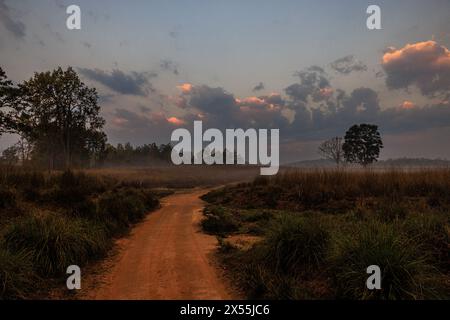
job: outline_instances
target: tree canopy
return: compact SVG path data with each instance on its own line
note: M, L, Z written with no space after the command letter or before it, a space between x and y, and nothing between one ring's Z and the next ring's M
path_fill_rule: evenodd
M344 157L347 162L352 163L357 163L366 166L376 161L379 157L380 151L383 146L381 136L378 130L378 126L369 124L362 124L358 125L354 125L345 133L345 141L343 145Z
M35 73L33 77L14 88L2 70L0 74L1 123L2 131L16 133L33 145L33 151L34 159L38 158L50 168L66 168L89 160L106 147L106 136L102 131L105 121L100 115L100 107L98 103L98 95L95 88L89 88L81 81L77 73L70 67L64 70L60 67L52 71Z

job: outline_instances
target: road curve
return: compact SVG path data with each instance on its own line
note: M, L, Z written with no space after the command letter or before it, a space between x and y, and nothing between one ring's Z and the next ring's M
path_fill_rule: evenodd
M133 229L129 237L118 241L119 253L114 259L111 269L104 274L103 284L91 291L86 298L91 299L207 299L230 299L234 298L223 281L211 257L217 245L216 237L204 234L200 231L199 224L202 215L201 211L204 205L203 201L199 198L206 190L194 190L187 193L178 193L164 198L162 202L162 208L148 215L146 219Z

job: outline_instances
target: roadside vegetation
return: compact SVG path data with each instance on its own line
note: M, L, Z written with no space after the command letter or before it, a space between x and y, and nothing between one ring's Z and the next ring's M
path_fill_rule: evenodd
M142 220L147 213L159 207L159 197L171 193L166 190L154 190L143 187L137 188L113 178L71 171L48 173L10 168L1 168L0 183L0 299L30 298L45 297L46 293L53 286L62 286L65 282L66 269L70 265L82 266L105 256L112 246L114 239L127 233L132 225Z
M238 279L240 286L249 298L270 299L450 299L450 170L396 171L383 171L318 170L286 172L270 178L260 177L251 182L215 190L204 196L204 200L209 201L202 224L204 231L218 236L220 245L219 256L234 279ZM366 285L367 275L366 270L369 265L377 265L381 268L382 290L367 290Z

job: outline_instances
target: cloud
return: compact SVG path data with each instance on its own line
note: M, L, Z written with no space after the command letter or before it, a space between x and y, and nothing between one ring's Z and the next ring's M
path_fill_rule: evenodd
M174 74L174 75L178 75L179 73L178 68L178 64L171 60L167 59L161 61L160 66L161 70L166 71L168 71Z
M351 125L358 123L373 123L379 125L381 132L385 134L414 133L418 131L445 127L449 127L450 121L450 101L445 101L420 107L409 101L404 101L400 107L396 106L382 108L379 99L377 92L369 88L357 88L349 94L337 89L331 99L317 106L306 104L295 105L294 101L287 101L286 106L295 110L294 120L284 133L287 137L301 140L322 139L336 135L342 136Z
M21 39L25 37L26 33L26 28L24 24L20 21L17 20L12 17L10 8L6 5L5 0L0 0L0 23L15 37L19 39Z
M316 93L322 89L330 87L330 83L326 76L325 71L321 67L315 66L311 66L305 70L294 73L300 78L300 83L296 83L289 86L285 89L286 94L291 98L296 101L307 102L309 96L311 96L315 94L316 98L321 95Z
M255 92L256 91L260 91L264 89L265 87L263 83L262 82L258 82L260 83L258 84L251 90Z
M191 123L194 120L202 120L206 127L212 127L221 129L238 127L239 128L281 128L288 125L288 120L284 117L282 113L284 101L279 94L274 93L267 96L237 98L232 94L219 87L212 87L205 85L195 86L186 84L179 89L183 90L181 97L184 102L184 108L187 112L182 119L187 123Z
M450 50L434 41L426 41L407 45L400 49L388 48L384 54L382 60L382 66L387 76L386 83L389 88L394 89L408 88L410 86L414 85L418 87L424 95L432 96L450 91Z
M176 128L181 125L173 122L175 117L169 117L161 112L153 112L141 113L128 110L124 108L117 108L112 113L108 122L108 136L111 140L119 142L129 142L140 145L153 142L164 143L168 143L172 132Z
M335 71L341 74L345 74L346 75L355 72L367 71L367 66L363 63L360 61L356 60L354 56L353 55L349 55L344 57L343 57L336 60L330 64L331 68Z
M176 117L172 116L172 117L167 118L167 121L172 124L179 126L183 125L184 123L185 125L185 121Z
M427 129L449 127L450 119L450 103L439 103L420 107L416 106L408 109L402 108L388 108L380 112L378 119L377 119L385 132L393 133L414 132Z
M413 102L406 100L404 101L400 104L400 108L403 109L412 109L416 107L416 106Z
M154 90L151 86L149 79L157 75L153 73L141 72L134 72L126 73L120 70L114 69L111 73L96 69L79 68L80 73L86 77L102 84L115 92L122 94L142 96L146 96L148 92Z
M176 87L181 90L183 94L187 94L193 89L193 85L189 83L185 83Z
M189 92L189 98L188 106L192 107L215 118L218 120L222 120L224 125L229 125L234 113L238 110L234 96L223 89L219 87L215 88L204 85L200 86L193 86Z

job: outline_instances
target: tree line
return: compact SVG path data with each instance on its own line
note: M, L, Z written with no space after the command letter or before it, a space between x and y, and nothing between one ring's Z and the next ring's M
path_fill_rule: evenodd
M60 67L52 71L36 72L30 79L16 85L8 79L4 71L0 67L0 135L7 133L19 135L19 142L3 151L2 160L11 163L23 162L52 169L60 169L74 167L96 166L104 164L132 164L147 160L159 160L166 161L170 158L171 144L158 146L155 143L134 148L129 144L113 146L107 143L107 137L103 130L106 121L100 116L100 107L98 103L98 94L95 88L90 88L83 83L74 69L70 67L64 70Z

